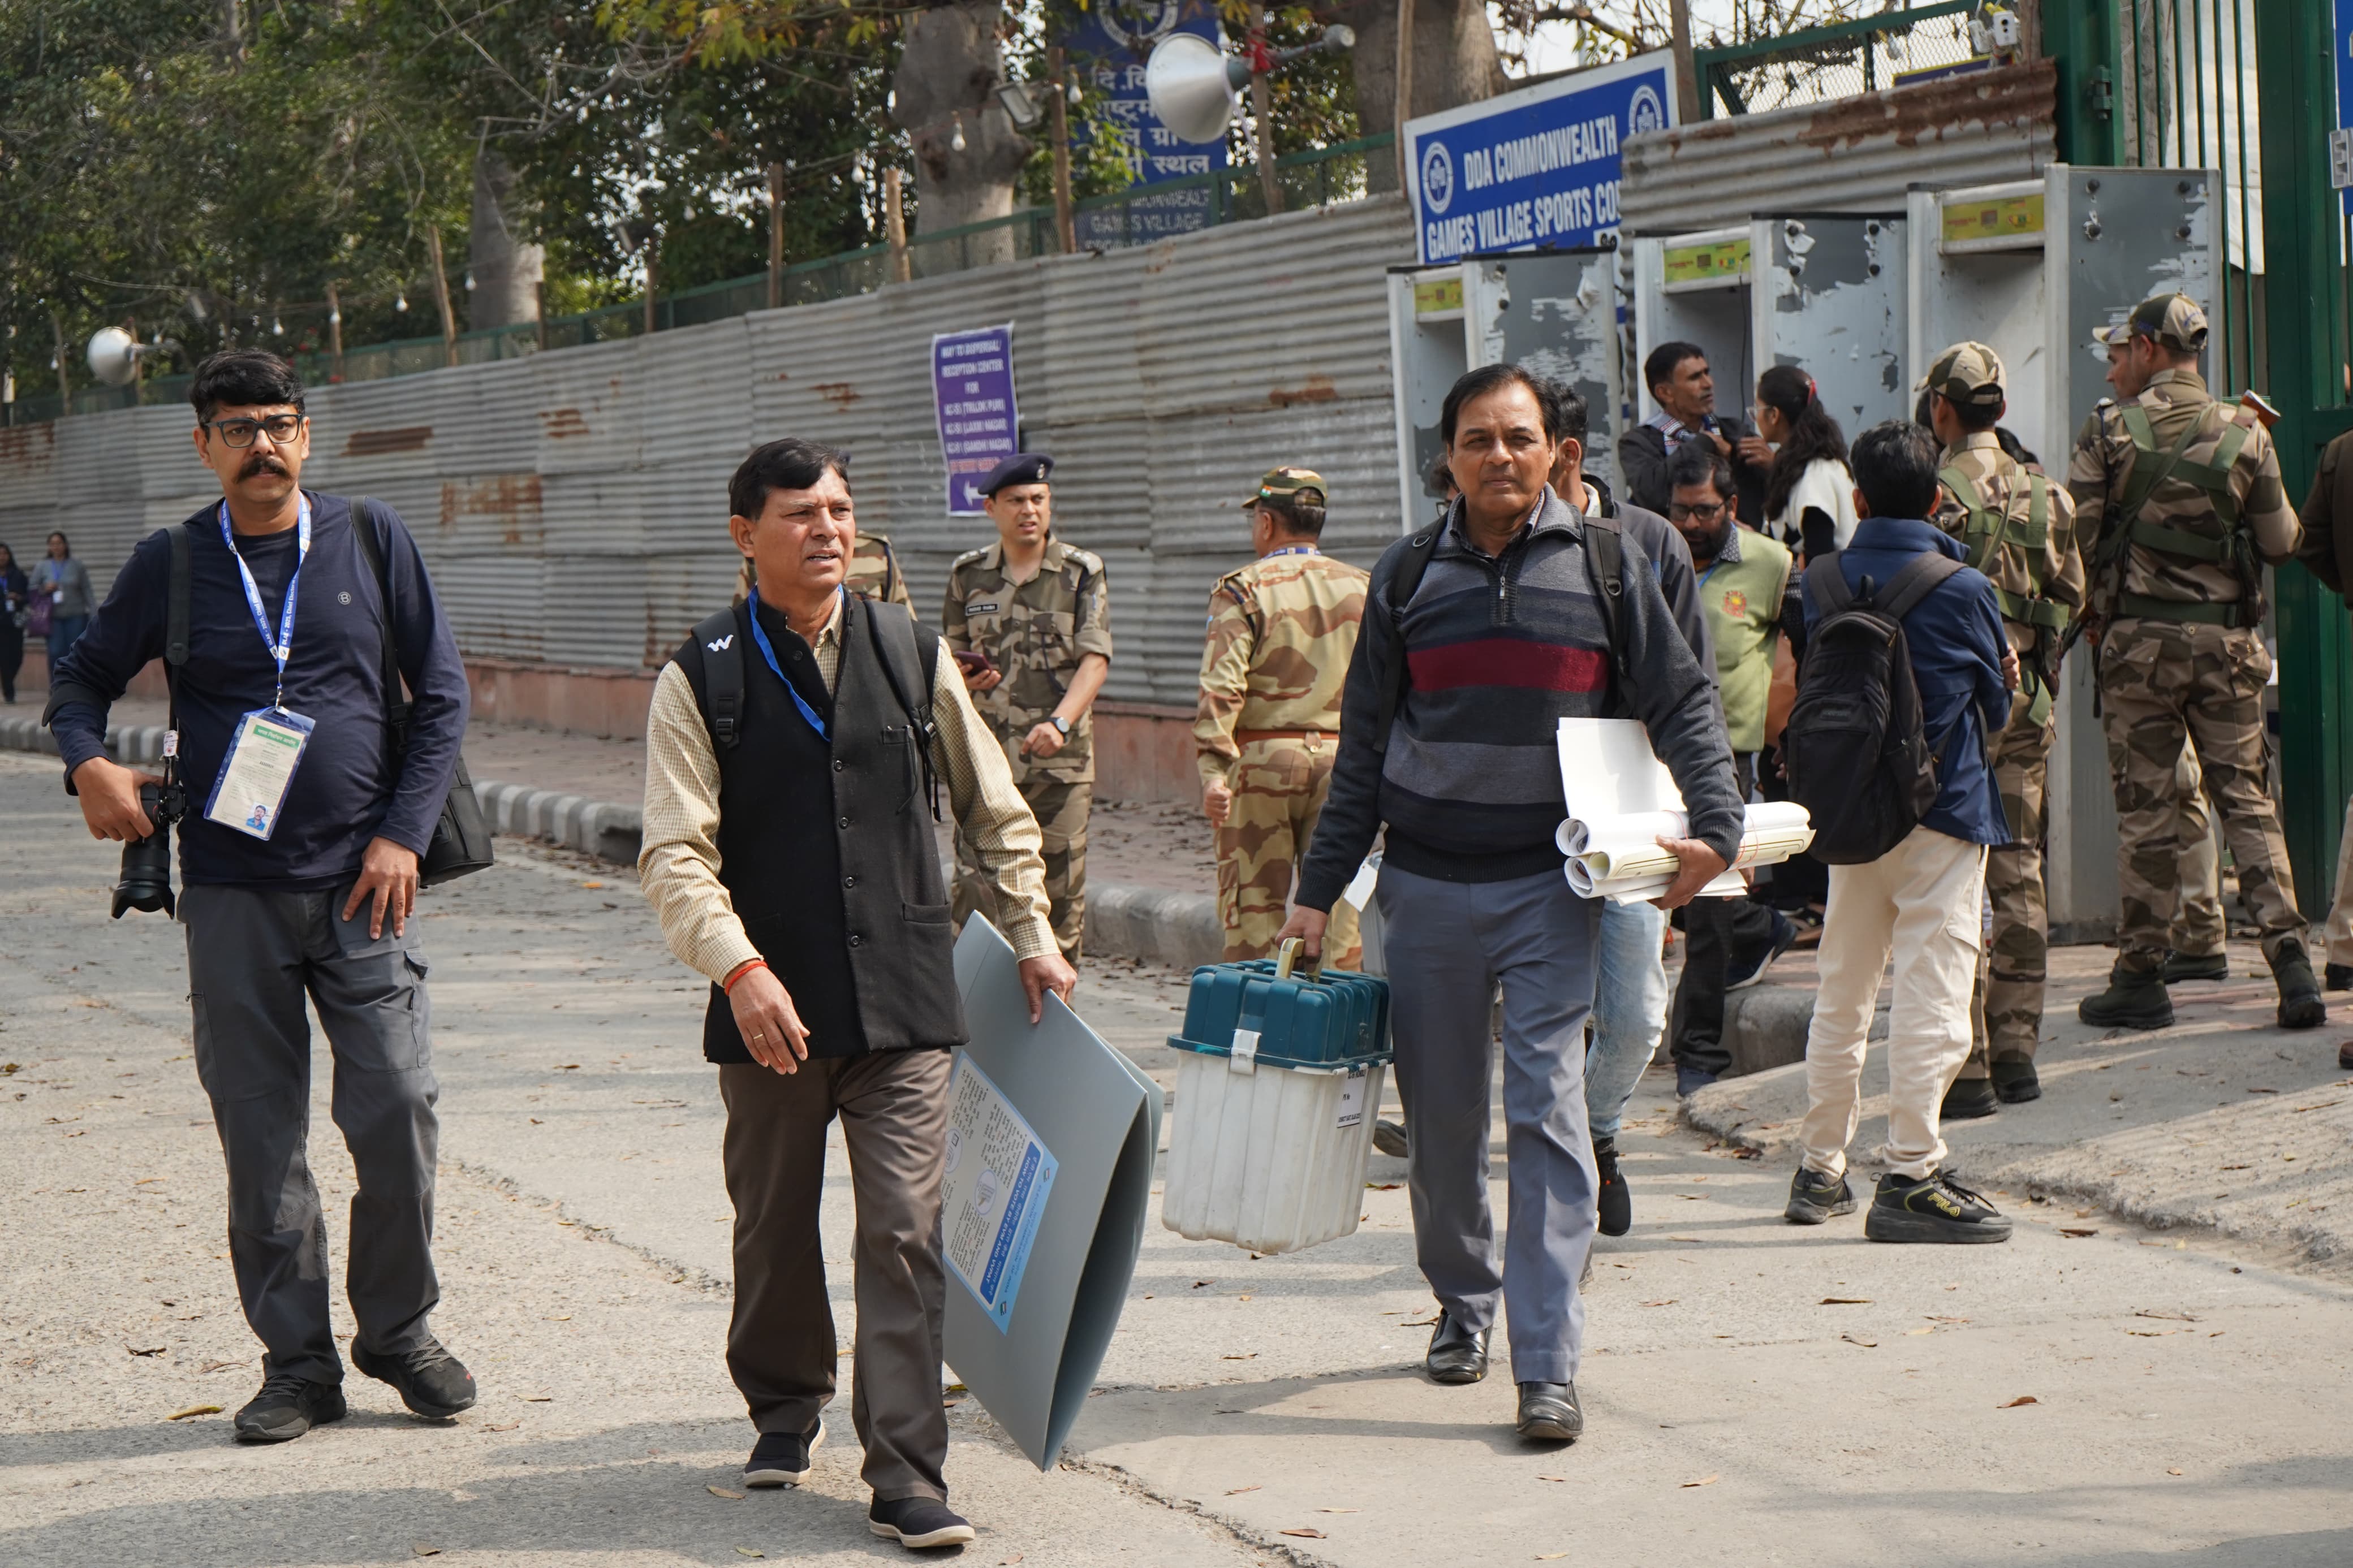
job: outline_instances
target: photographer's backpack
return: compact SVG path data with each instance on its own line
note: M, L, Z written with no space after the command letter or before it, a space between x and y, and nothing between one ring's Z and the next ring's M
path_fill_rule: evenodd
M1903 617L1962 563L1931 551L1908 563L1883 589L1865 577L1860 595L1849 590L1836 553L1818 559L1807 567L1807 585L1826 613L1809 638L1796 699L1781 739L1790 797L1808 810L1816 835L1810 853L1826 864L1862 864L1877 859L1900 843L1933 805L1938 790L1936 758L1923 731L1921 707L1902 623Z

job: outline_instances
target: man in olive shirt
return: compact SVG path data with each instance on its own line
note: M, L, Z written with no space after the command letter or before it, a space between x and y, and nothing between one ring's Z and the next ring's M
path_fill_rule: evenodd
M999 463L979 488L998 540L952 563L940 629L984 718L996 734L1041 832L1052 930L1065 959L1078 961L1083 931L1086 837L1094 778L1090 710L1106 678L1112 651L1104 569L1100 558L1052 536L1050 456L1021 454ZM957 927L974 911L996 916L986 879L959 833L954 910Z

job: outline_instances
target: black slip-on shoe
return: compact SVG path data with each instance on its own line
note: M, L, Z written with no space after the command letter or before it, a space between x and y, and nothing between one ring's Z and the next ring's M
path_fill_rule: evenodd
M975 1528L941 1500L921 1496L886 1501L876 1498L870 1508L870 1530L878 1536L895 1540L906 1548L918 1550L965 1545L977 1539Z
M1980 1195L1953 1181L1941 1172L1935 1172L1916 1181L1889 1173L1882 1176L1865 1220L1865 1237L1871 1241L1961 1244L1998 1243L2010 1239L2012 1224Z
M1583 1433L1584 1422L1573 1384L1525 1382L1519 1384L1515 1427L1521 1436L1537 1441L1568 1443L1576 1441Z
M476 1399L475 1383L469 1370L435 1340L427 1339L422 1345L399 1354L383 1355L354 1343L351 1354L352 1364L364 1374L394 1386L411 1413L428 1419L448 1419L472 1406Z
M2327 1012L2318 980L2315 975L2302 942L2293 940L2284 942L2269 961L2278 990L2277 1022L2282 1028L2314 1028L2326 1021Z
M2004 1104L2024 1103L2039 1099L2042 1093L2037 1072L2031 1060L1995 1060L1989 1064L1995 1093Z
M2227 952L2196 955L2169 952L2163 966L2163 978L2168 984L2189 981L2223 981L2230 977L2230 964Z
M1727 993L1755 985L1764 979L1771 964L1790 949L1799 934L1797 926L1778 910L1767 909L1773 920L1772 936L1752 962L1740 965L1735 973L1727 974L1724 987Z
M2084 997L2079 1004L2079 1020L2090 1026L2111 1028L2150 1029L2170 1027L2176 1019L2160 966L2140 970L2120 957L2113 967L2109 986L2104 992Z
M1715 1073L1677 1063L1675 1068L1677 1081L1677 1094L1679 1098L1686 1098L1699 1089L1717 1082L1719 1078Z
M1627 1235L1631 1225L1630 1196L1612 1139L1597 1140L1593 1145L1599 1178L1597 1224L1600 1235L1615 1237Z
M1995 1088L1990 1079L1957 1079L1946 1093L1941 1105L1940 1115L1943 1120L1968 1120L1995 1115L2000 1104Z
M269 1374L256 1396L235 1414L234 1426L237 1441L251 1443L277 1443L299 1438L315 1426L344 1418L348 1409L339 1384L311 1381L291 1373Z
M2326 990L2334 991L2353 990L2353 965L2328 963L2325 965L2324 983Z
M1426 1356L1426 1369L1433 1381L1444 1384L1469 1384L1482 1380L1487 1373L1491 1329L1472 1332L1462 1328L1448 1310L1441 1309L1440 1320L1433 1331Z
M1404 1158L1410 1152L1407 1129L1402 1122L1382 1120L1377 1120L1371 1141L1375 1151L1390 1157Z
M1852 1214L1858 1203L1844 1175L1831 1176L1801 1166L1793 1177L1784 1217L1793 1224L1818 1225L1831 1217Z
M763 1489L801 1485L812 1468L812 1457L825 1438L825 1426L821 1419L807 1433L768 1432L760 1434L743 1472L743 1484L748 1488Z

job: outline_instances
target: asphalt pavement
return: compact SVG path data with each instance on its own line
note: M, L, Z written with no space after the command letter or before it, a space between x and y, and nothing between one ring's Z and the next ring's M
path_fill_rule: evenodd
M1788 1157L1687 1127L1654 1074L1625 1138L1637 1228L1600 1249L1588 1300L1585 1441L1567 1449L1525 1446L1511 1434L1507 1368L1472 1389L1435 1388L1417 1372L1431 1303L1415 1268L1400 1162L1375 1159L1358 1234L1293 1257L1262 1258L1152 1227L1119 1334L1061 1465L1041 1475L952 1389L954 1499L983 1529L965 1560L991 1564L1403 1563L2270 1565L2353 1562L2347 1426L2353 1303L2337 1256L2182 1219L2161 1230L2021 1184L1996 1199L2025 1222L2006 1247L1874 1247L1852 1219L1809 1231L1779 1222ZM87 838L48 760L0 755L0 1563L12 1564L680 1563L896 1560L902 1550L867 1536L845 1388L808 1489L729 1497L751 1434L722 1364L729 1272L715 1081L697 1049L703 986L670 959L628 873L560 852L502 842L501 866L424 900L443 1120L438 1331L477 1373L481 1402L454 1424L413 1421L387 1388L353 1376L352 1418L280 1448L236 1447L227 1419L259 1379L225 1258L219 1152L191 1064L179 934L160 916L105 917L118 852ZM1165 1084L1181 978L1125 963L1090 966L1078 1010ZM339 1272L352 1173L330 1121L328 1054L319 1051L313 1146ZM2189 1137L2268 1136L2224 1124L2171 1138L2155 1110L2100 1154L2116 1169L2160 1170ZM2053 1075L2050 1129L2114 1114L2107 1086L2139 1059ZM832 1293L848 1340L847 1169L835 1139L826 1201ZM2152 1046L2185 1074L2256 1045L2221 1027ZM2353 1163L2325 1132L2274 1150L2324 1181ZM2309 1072L2288 1089L2330 1116Z

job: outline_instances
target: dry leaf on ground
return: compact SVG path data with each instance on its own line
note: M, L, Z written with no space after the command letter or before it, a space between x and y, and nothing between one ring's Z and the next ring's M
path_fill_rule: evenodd
M744 1500L746 1495L744 1491L733 1490L715 1485L706 1485L706 1491L716 1497L735 1500Z
M223 1407L216 1404L200 1404L188 1406L170 1414L165 1419L174 1422L198 1415L222 1413Z
M2179 1468L2168 1468L2166 1473L2170 1476L2179 1477L2182 1475L2183 1471Z
M412 1544L412 1555L421 1558L440 1554L441 1548L420 1542Z
M2006 1409L2040 1404L2037 1396L2027 1394L2019 1396L1997 1408Z
M1826 1305L1873 1304L1872 1299L1824 1297L1819 1304Z
M1359 1509L1354 1508L1330 1507L1321 1507L1316 1511L1331 1514L1351 1514L1363 1511Z
M1326 1539L1325 1532L1311 1528L1283 1528L1279 1533L1291 1537L1312 1539Z
M487 1424L481 1429L488 1432L504 1432L518 1429L520 1422L511 1421L502 1423Z
M1865 1348L1876 1348L1877 1341L1862 1338L1852 1334L1841 1334L1841 1341Z
M1257 1491L1261 1489L1261 1483L1228 1489L1225 1495L1230 1496Z
M739 1555L748 1558L764 1558L765 1552L739 1545L733 1549Z
M1680 1484L1683 1489L1693 1489L1714 1484L1720 1479L1720 1475L1713 1473L1697 1479L1685 1481Z
M2058 1232L2063 1237L2080 1238L2094 1237L2098 1234L2097 1228L2085 1228L2062 1227Z

